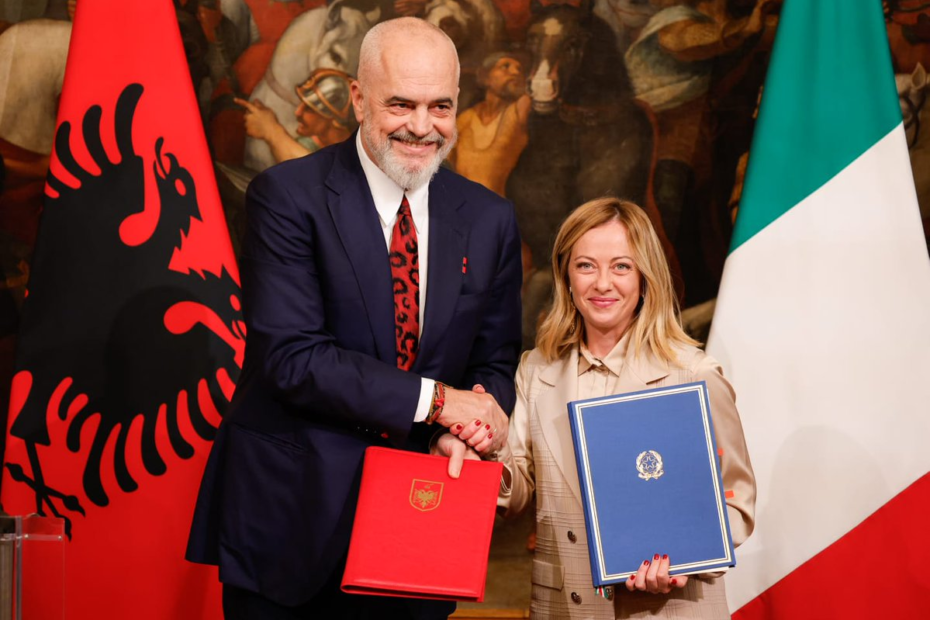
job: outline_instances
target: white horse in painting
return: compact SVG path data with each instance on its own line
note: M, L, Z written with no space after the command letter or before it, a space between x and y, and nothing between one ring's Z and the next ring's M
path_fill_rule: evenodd
M328 7L322 7L302 13L291 22L279 41L265 75L252 92L250 100L259 100L272 110L281 124L290 135L296 135L297 121L294 113L300 102L294 88L303 83L317 68L334 68L354 76L357 71L359 51L362 38L381 18L380 7L367 12L348 5L351 0L337 0ZM251 138L246 139L244 163L247 167L260 171L275 163L270 149L264 141Z

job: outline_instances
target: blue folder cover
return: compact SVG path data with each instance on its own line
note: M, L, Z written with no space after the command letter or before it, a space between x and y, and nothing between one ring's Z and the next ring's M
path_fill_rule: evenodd
M700 382L670 387L578 401L568 403L584 508L594 586L604 586L624 581L656 553L670 555L670 574L688 574L721 570L736 565L726 507L706 384Z

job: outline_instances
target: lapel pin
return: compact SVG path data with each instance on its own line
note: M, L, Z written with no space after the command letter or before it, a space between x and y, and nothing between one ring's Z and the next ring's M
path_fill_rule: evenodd
M462 268L462 272L464 275L467 271L467 257L463 257Z

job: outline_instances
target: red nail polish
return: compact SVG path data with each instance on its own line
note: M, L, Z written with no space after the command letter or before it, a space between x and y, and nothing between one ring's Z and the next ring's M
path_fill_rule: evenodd
M643 562L643 566L647 566L647 568L650 564L651 563L647 560Z
M491 428L489 424L486 424L485 426L486 430L490 430L490 428Z
M664 554L662 558L664 560L668 560L668 557L670 557L666 554Z
M631 575L630 579L630 583L631 582L635 581L636 575L634 574L635 575Z
M462 424L456 424L455 426L455 430L457 431L461 431L463 428Z
M670 580L670 585L674 586L677 585L677 579L674 578Z
M493 437L493 433L488 433L487 438L490 439Z
M476 420L475 423L475 425L480 427L481 426L481 422L480 420Z
M655 560L653 561L658 561L659 559L659 554L655 554L653 559Z

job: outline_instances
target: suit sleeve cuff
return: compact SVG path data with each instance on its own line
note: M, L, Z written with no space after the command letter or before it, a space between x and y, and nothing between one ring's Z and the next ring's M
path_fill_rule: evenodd
M435 384L434 380L425 378L421 378L421 388L415 415L414 422L421 422L425 421L428 415Z

